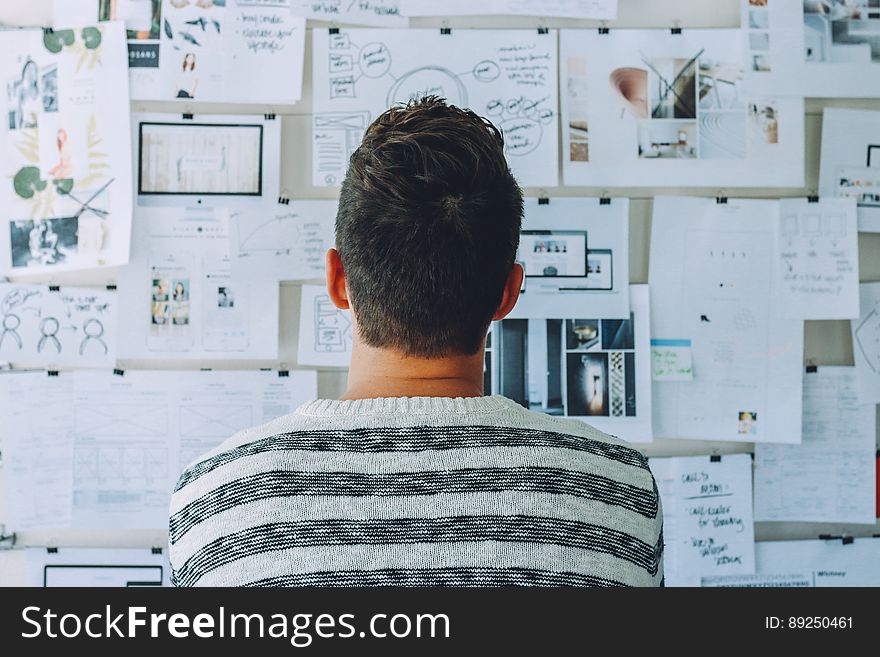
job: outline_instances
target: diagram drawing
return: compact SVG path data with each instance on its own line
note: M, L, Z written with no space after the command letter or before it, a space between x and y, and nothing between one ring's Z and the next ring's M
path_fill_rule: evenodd
M182 437L228 437L246 427L253 425L255 421L252 406L244 404L190 404L179 407L179 432Z
M167 405L143 403L139 404L123 403L83 403L76 406L75 417L77 431L80 435L100 437L149 437L166 436L169 428Z
M880 374L880 313L876 307L868 312L859 323L854 332L855 343L863 356L866 364L875 375Z
M351 340L351 323L344 313L334 306L327 295L321 295L315 298L314 306L315 336L315 352L346 352L350 348Z
M289 255L293 253L308 251L311 245L324 251L326 241L321 234L322 228L321 222L315 221L296 213L287 213L274 216L256 225L249 225L240 219L235 225L238 235L238 257L258 256L267 254L278 255Z
M468 109L488 118L503 134L505 151L523 184L543 184L557 153L556 138L558 90L556 71L556 34L527 34L516 30L482 31L474 30L441 36L436 30L419 30L408 40L390 30L355 29L321 36L315 53L314 184L332 185L340 182L352 151L356 148L369 121L390 107L398 106L429 96L441 97L449 104Z

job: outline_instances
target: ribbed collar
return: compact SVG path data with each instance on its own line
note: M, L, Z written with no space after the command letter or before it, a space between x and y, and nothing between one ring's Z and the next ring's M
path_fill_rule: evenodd
M340 400L322 399L306 402L297 409L296 413L301 415L318 416L385 415L418 414L479 414L497 412L519 406L516 403L500 395L495 396L458 398L442 397L410 397L376 398L352 400Z

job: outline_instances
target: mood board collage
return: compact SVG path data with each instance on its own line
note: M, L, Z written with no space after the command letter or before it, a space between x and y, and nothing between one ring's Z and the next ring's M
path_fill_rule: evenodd
M0 315L2 498L0 544L38 530L164 531L171 488L185 466L241 429L284 415L318 394L318 370L344 372L351 354L352 321L331 303L322 284L325 251L333 245L336 200L292 196L282 185L281 159L301 160L314 188L338 188L366 126L387 107L432 93L487 117L503 131L510 168L528 193L517 259L527 274L514 312L490 328L485 355L485 394L502 394L535 411L579 419L640 446L656 438L754 444L753 453L650 457L665 511L666 583L671 586L880 586L880 538L843 536L807 540L755 541L755 522L877 524L878 509L876 404L880 403L880 283L859 283L859 233L880 232L880 111L827 108L822 119L820 185L811 196L776 198L659 195L653 200L648 284L630 284L630 199L613 190L632 187L724 189L805 187L805 98L880 98L880 6L876 0L739 0L740 28L544 27L540 18L615 20L616 0L456 1L386 0L55 0L52 26L0 29L0 63L6 111L0 130ZM167 585L166 551L85 545L48 551L45 545L23 545L28 585L124 584L129 576ZM804 366L804 321L845 320L851 324L854 366ZM300 303L295 364L279 362L280 283L297 282ZM409 27L420 17L458 17L476 14L533 16L535 27ZM284 113L307 112L310 142L287 154L281 146ZM564 186L606 189L600 197L553 195ZM131 112L132 104L158 102L177 111ZM231 102L254 110L231 115L216 108ZM67 283L93 280L105 272L106 285Z

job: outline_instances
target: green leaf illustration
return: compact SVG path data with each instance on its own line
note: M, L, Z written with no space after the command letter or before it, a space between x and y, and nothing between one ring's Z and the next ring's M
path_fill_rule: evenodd
M56 179L52 181L58 193L64 195L68 194L72 191L74 184L74 180L71 178L67 178L63 179Z
M100 46L102 39L101 31L96 27L90 26L88 27L84 27L82 31L82 36L85 47L90 50L94 50Z
M43 43L45 48L50 52L54 54L60 53L64 46L69 46L73 45L75 38L74 31L70 29L64 30L45 30L43 34Z
M47 182L41 179L39 168L34 166L27 166L20 169L15 175L13 181L13 186L17 195L25 199L30 199L36 194L34 193L43 191L47 187Z

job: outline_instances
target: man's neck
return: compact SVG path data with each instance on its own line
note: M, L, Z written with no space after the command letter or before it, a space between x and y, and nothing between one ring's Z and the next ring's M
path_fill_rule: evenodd
M341 399L346 400L374 398L405 397L478 397L483 395L483 372L484 354L482 349L473 355L459 355L441 358L424 358L404 355L396 351L371 347L356 340L353 346L347 389Z

